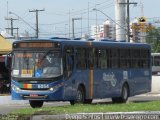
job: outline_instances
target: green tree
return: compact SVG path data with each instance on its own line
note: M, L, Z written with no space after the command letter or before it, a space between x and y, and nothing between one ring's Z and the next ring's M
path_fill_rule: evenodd
M153 53L158 52L160 52L160 33L159 29L155 28L151 28L153 29L149 31L147 36L146 37L146 42L151 45L152 51Z

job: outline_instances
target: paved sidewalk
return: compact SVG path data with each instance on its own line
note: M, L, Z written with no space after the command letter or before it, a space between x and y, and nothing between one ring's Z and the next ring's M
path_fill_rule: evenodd
M27 104L29 102L26 100L12 100L10 95L8 96L0 96L0 105L6 105L19 104Z
M144 94L136 95L137 96L160 96L160 91L155 91L157 92L149 92ZM134 96L133 95L133 97L134 97Z

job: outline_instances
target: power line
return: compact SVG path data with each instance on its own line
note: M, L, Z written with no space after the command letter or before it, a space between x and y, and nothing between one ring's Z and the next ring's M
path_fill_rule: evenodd
M37 30L33 27L21 17L15 13L10 11L9 14L12 14L18 17L18 19L20 19L26 24L34 30Z

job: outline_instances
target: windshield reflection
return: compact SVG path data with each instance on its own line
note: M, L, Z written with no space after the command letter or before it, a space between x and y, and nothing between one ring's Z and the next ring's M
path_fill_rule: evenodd
M13 57L12 74L13 77L31 77L42 78L57 77L61 75L62 75L62 60L59 52L47 51L48 52L32 53L27 52L29 53L24 52L19 53L15 53Z

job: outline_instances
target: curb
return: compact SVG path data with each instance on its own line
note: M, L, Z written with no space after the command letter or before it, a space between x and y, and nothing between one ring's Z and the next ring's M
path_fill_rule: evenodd
M160 96L160 91L153 91L155 92L144 93L146 94L134 95L137 96ZM134 96L133 95L133 97L134 97Z

